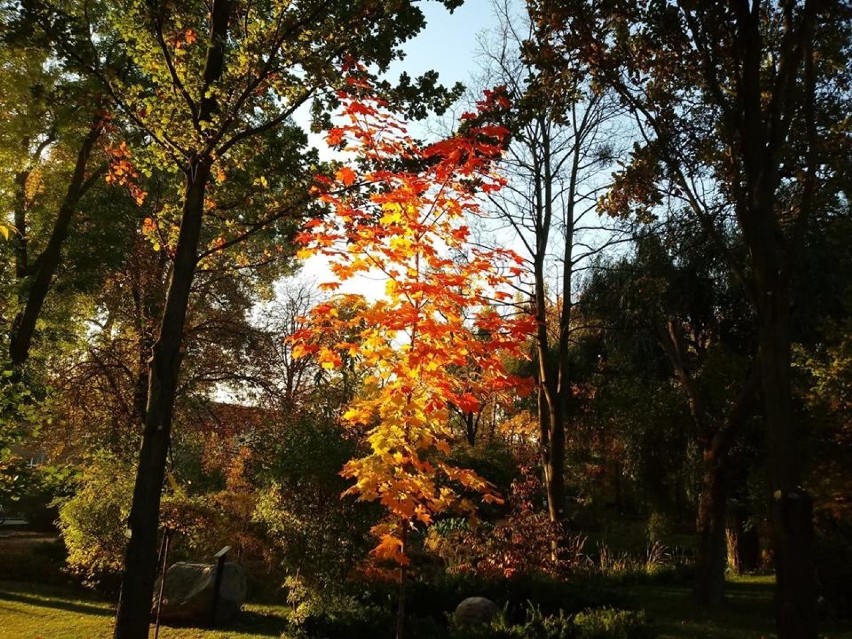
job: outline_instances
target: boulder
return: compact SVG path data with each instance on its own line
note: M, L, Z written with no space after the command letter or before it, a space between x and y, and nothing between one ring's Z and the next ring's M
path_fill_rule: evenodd
M463 625L468 625L489 624L496 616L498 612L498 608L496 604L487 598L481 597L470 597L465 599L457 606L454 616L456 622Z
M210 623L217 564L207 564L179 562L172 565L166 572L160 616L161 621L206 624ZM246 573L243 568L234 563L224 563L222 576L217 603L215 623L219 623L228 620L238 612L245 600L247 589ZM155 590L155 596L159 591L159 581ZM156 611L156 600L154 604Z

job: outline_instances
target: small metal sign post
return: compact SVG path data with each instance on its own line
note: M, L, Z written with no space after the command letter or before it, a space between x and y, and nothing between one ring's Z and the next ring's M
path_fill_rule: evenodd
M231 546L225 546L215 554L216 565L210 618L210 626L214 628L216 621L216 614L219 601L219 597L225 562L227 553L231 550Z
M159 561L161 565L160 585L157 599L156 612L156 619L154 639L158 639L160 626L160 616L166 576L167 560L169 550L170 536L170 531L167 527L164 531L161 545Z

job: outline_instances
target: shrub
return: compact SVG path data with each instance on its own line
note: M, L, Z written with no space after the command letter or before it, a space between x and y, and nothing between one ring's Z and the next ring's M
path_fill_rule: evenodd
M427 541L427 546L445 561L451 572L472 573L484 578L511 578L531 574L547 574L553 576L565 576L582 568L588 562L584 552L585 537L569 535L550 521L547 512L538 507L544 500L544 490L540 480L530 467L522 468L522 476L514 481L507 496L508 515L496 524L484 524L476 528L465 526L442 527L436 524ZM558 562L552 560L552 540L558 538L562 552Z
M125 533L133 486L134 473L131 468L112 456L103 455L94 458L84 466L74 481L77 491L72 496L59 501L59 527L68 551L67 561L71 571L83 577L86 582L96 583L106 576L119 571L122 565L124 551L127 540Z
M815 557L818 577L821 588L821 595L829 613L846 618L852 617L852 547L849 542L852 537L852 520L836 517L820 513L817 523L817 531L815 547Z
M389 605L382 606L375 603L364 603L354 596L341 594L337 588L333 593L309 587L298 577L288 577L285 582L288 592L287 600L291 607L289 618L292 633L299 637L317 639L393 639L395 627L395 618Z
M620 590L616 590L605 580L593 575L570 581L563 581L543 575L525 575L508 579L504 578L486 579L472 575L439 573L427 577L423 576L409 580L406 589L406 608L409 618L429 618L441 620L448 613L452 612L463 599L472 596L482 596L494 601L503 611L508 624L522 624L527 620L530 602L545 616L558 615L561 610L570 615L591 608L611 607L630 608L632 603ZM364 600L372 604L386 606L396 601L395 585L371 584L370 589L362 591Z
M567 614L561 610L554 614L544 615L538 606L528 605L526 613L526 620L523 624L507 625L505 617L497 619L491 626L468 627L451 625L449 633L445 634L450 639L483 639L487 638L504 639L642 639L647 636L643 612L614 609L615 608L590 609L575 615Z
M647 636L644 611L637 611L621 610L610 608L588 610L577 614L573 619L576 639L640 639Z
M75 492L69 497L57 500L59 507L59 527L68 552L67 564L71 572L81 577L89 585L101 584L118 575L122 567L127 539L126 532L135 475L131 466L112 455L104 453L90 459L74 479ZM262 537L263 529L250 521L255 502L252 495L242 492L222 490L194 495L172 491L163 495L161 507L161 526L172 531L169 562L187 559L198 561L212 561L213 554L225 545L231 545L235 556L244 564L264 560L267 547L274 545Z

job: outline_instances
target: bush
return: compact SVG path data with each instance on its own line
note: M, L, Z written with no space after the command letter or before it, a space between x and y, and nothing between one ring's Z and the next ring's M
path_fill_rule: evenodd
M537 606L529 605L526 612L526 620L523 624L508 625L504 617L498 619L490 626L458 626L452 624L448 633L435 636L445 636L452 639L642 639L648 636L646 632L644 613L610 608L586 610L575 615L567 614L561 610L554 614L544 615ZM416 634L419 639L422 635Z
M645 625L645 617L643 611L620 610L611 608L588 610L577 614L573 619L576 639L640 639L648 636Z
M395 618L389 605L382 606L375 603L366 603L353 596L341 594L338 589L334 592L324 592L308 586L298 577L288 577L285 584L289 591L287 599L292 608L288 621L295 636L316 639L393 639L395 627Z
M506 580L484 580L465 575L439 575L430 580L412 579L406 586L407 636L417 639L638 639L644 636L644 613L612 607L623 604L623 598L617 596L596 578L566 583L544 577ZM325 593L309 586L300 578L289 578L287 583L292 610L290 621L293 632L312 639L335 639L369 637L378 639L394 637L398 591L395 584L363 584L347 595ZM477 595L487 597L502 607L502 614L489 626L456 625L451 614L464 598Z
M287 425L276 442L270 444L270 464L259 479L263 487L256 490L257 500L251 519L260 527L280 558L280 569L288 575L299 575L300 584L322 593L341 593L343 583L376 542L369 532L380 513L376 505L339 497L350 485L338 474L344 464L355 455L354 446L333 423L328 424L318 419L303 416Z
M508 511L504 519L495 524L484 524L474 528L467 526L444 527L440 522L431 530L426 545L443 559L451 572L472 573L484 578L511 578L543 573L556 577L569 576L588 562L584 552L585 536L570 536L564 529L551 523L547 512L538 507L544 500L544 487L531 467L521 468L521 476L512 482L507 498ZM552 560L552 541L558 538L561 551L558 563Z
M815 548L815 557L818 577L821 588L821 595L828 613L846 618L852 617L852 546L849 541L852 537L852 520L823 515L818 518Z
M0 551L2 558L0 562L0 580L19 581L23 580L34 583L53 584L66 584L69 580L68 575L63 572L66 556L65 548L60 541L42 541L37 537L29 539L25 538L6 541Z
M482 596L492 600L504 610L509 623L523 623L527 617L528 607L531 601L545 616L558 615L560 610L570 614L587 609L610 606L630 608L632 602L620 591L613 589L605 580L592 575L570 581L563 581L543 575L528 574L509 579L485 579L471 575L445 574L433 576L430 580L421 579L411 580L407 591L408 611L413 616L439 618L447 612L453 611L462 600L470 596Z
M133 486L134 473L131 468L112 456L103 455L92 459L80 472L74 481L78 489L74 495L59 501L59 527L68 551L67 561L70 569L89 583L96 583L107 576L115 574L121 569L127 539L125 533Z

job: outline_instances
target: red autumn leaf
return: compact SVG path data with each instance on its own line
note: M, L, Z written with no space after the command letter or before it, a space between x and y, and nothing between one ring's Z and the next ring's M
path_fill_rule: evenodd
M356 180L357 176L354 170L349 167L343 167L337 171L335 175L336 179L341 182L345 186L351 186Z

